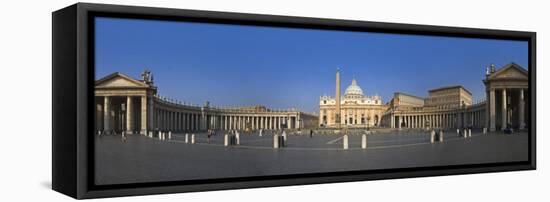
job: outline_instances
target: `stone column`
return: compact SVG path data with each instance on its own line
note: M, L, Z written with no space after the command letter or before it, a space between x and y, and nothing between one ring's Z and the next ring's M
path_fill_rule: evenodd
M503 89L502 92L502 113L502 123L501 130L504 130L506 128L507 122L507 102L506 89Z
M286 125L287 123L287 128L290 129L291 127L291 118L289 115L287 118Z
M278 127L279 130L283 128L282 125L284 121L284 118L283 117L279 117L279 129Z
M163 130L167 130L169 126L168 117L168 112L165 108L162 112L163 118Z
M227 130L227 116L223 116L223 129L226 130Z
M197 129L195 127L196 120L195 122L195 115L194 113L190 113L188 114L189 118L189 130L193 131L193 130Z
M235 125L234 129L239 130L240 130L240 116L235 116L234 119L234 125Z
M165 122L164 115L164 111L165 110L161 109L159 111L159 130L163 130L164 128L164 123L165 125L164 120Z
M183 123L183 130L186 131L188 130L188 124L189 126L188 121L188 114L185 112L184 111L182 115L183 115L182 121Z
M154 101L153 96L149 96L148 98L147 96L147 129L150 130L154 129L155 127L155 115L156 115L154 107ZM147 135L147 131L141 131L142 136L143 135Z
M241 130L244 130L246 127L246 117L245 116L241 116Z
M165 112L165 119L166 125L165 129L168 130L170 130L171 124L170 112L171 111L167 110Z
M400 129L402 125L402 121L403 117L401 116L399 116L398 119L398 128Z
M183 131L183 126L184 128L183 123L183 112L178 112L178 129L179 131Z
M490 131L495 131L496 129L496 111L495 94L495 90L493 89L491 89L489 95L490 93L489 104L490 106L489 111L490 117L488 121L489 123L490 121Z
M228 130L232 130L233 128L233 118L234 117L230 116L228 118L229 123L228 121L229 125Z
M439 123L438 127L440 128L443 128L443 114L439 114L438 117L438 125Z
M175 113L173 111L169 111L169 122L170 124L169 131L171 131L175 129Z
M469 121L471 122L470 123L472 126L473 128L475 125L475 118L474 113L476 112L470 112L470 117L473 119Z
M490 92L486 91L485 110L485 125L484 127L488 129L489 129L490 125L490 121L489 123L490 117L490 109L489 111L490 107L490 98L489 93Z
M238 119L238 123L239 127L238 125L239 130L243 130L243 123L244 121L242 116L239 116Z
M170 130L172 129L172 112L168 110L166 112L167 128L165 129Z
M128 134L132 134L134 129L133 110L132 97L128 96L127 98L126 105L126 131Z
M255 116L252 116L251 118L251 122L250 120L251 124L252 130L257 130L257 124L256 120L257 120Z
M104 119L103 117L104 125L103 123L104 128L102 128L106 131L108 131L112 129L111 126L111 116L110 97L106 96L104 98L104 105L103 103L104 111L103 109L104 115Z
M162 128L162 110L158 108L156 110L157 116L156 114L156 119L157 123L156 126L158 129Z
M446 114L442 114L441 117L441 128L446 128Z
M187 114L186 112L182 112L182 130L186 131L188 126L187 119L188 121Z
M296 124L295 128L298 129L300 128L300 117L298 114L296 117Z
M240 120L239 119L240 117L239 116L235 116L234 119L234 125L235 125L234 129L239 130L240 129L239 126Z
M524 129L525 127L525 120L524 122L525 114L525 104L524 93L524 89L520 89L520 95L518 111L519 115L519 129Z
M197 130L197 131L202 129L202 125L203 117L201 116L202 112L199 112L199 114L195 114L195 130Z
M189 114L190 118L190 130L192 131L196 130L195 123L196 122L195 118L195 114L194 113L190 113L192 114Z
M147 129L148 131L147 124L147 119L148 115L147 106L147 96L142 96L141 99L141 125L140 123L141 129L141 134L146 134Z

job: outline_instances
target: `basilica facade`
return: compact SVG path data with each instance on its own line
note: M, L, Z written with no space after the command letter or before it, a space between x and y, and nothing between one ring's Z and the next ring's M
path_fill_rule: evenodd
M320 96L319 109L320 107L319 118L319 125L322 127L338 127L342 126L349 127L375 127L380 125L382 115L387 108L380 96L376 95L370 96L365 96L361 88L355 79L352 80L350 85L346 89L343 96L339 96L340 84L339 69L336 74L336 97L324 96Z

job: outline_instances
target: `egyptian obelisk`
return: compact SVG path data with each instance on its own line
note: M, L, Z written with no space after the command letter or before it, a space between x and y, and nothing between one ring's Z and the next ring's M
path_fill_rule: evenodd
M336 105L335 122L335 126L336 128L340 128L341 121L341 117L340 100L340 72L339 68L337 68L336 75L336 91L335 93Z

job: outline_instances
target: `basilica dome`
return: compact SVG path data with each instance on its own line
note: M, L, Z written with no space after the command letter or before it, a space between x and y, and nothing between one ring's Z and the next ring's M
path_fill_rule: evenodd
M346 97L361 97L363 96L363 92L360 86L358 86L356 81L354 78L352 81L352 84L346 88L344 95Z

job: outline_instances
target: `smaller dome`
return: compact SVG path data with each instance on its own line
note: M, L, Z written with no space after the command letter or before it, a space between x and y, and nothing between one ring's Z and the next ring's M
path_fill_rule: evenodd
M346 88L344 95L345 96L355 95L356 96L363 96L363 92L360 86L358 86L356 81L354 78L352 81L352 84Z

